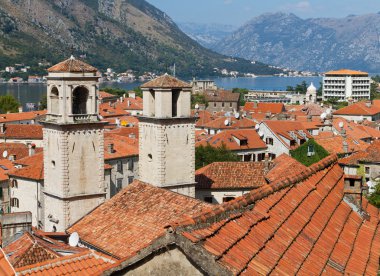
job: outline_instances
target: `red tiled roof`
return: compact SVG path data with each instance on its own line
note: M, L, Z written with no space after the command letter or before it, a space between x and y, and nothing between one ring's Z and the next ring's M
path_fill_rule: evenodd
M14 113L0 114L0 123L6 123L19 121L34 120L41 116L45 115L47 111L46 110L42 110L40 111L35 111L18 113Z
M27 145L20 143L0 143L0 159L8 159L11 155L15 155L16 156L16 160L29 156L29 149ZM35 148L35 153L37 153L42 152L42 148ZM4 157L5 155L5 151L7 152L6 157Z
M373 143L364 150L353 154L340 160L339 163L347 165L358 165L360 161L361 162L368 162L379 163L380 161L380 140L375 140Z
M351 70L347 69L341 69L339 70L326 72L325 74L326 76L333 75L342 75L347 76L345 75L351 76L349 75L364 76L368 76L368 73L360 71Z
M40 276L47 275L45 276L56 275L102 275L102 272L111 264L115 263L115 260L102 254L93 252L86 252L77 254L59 258L57 259L39 263L32 265L19 268L16 270L19 275L25 275L29 276L36 275Z
M333 126L337 131L341 132L341 127L340 129L339 123L343 122L344 124L343 128L346 130L346 135L356 140L366 139L373 138L377 138L375 137L371 137L371 135L366 131L358 127L358 124L348 121L343 118L336 117L333 121ZM371 132L376 135L376 136L380 134L380 131L373 130L375 131ZM377 135L375 134L377 131Z
M183 216L193 215L202 211L209 210L211 205L192 198L188 197L135 180L135 181L117 194L112 198L95 209L68 229L69 234L77 231L82 241L97 247L119 258L129 257L150 244L157 238L166 233L165 226L171 222L183 218Z
M284 112L285 112L285 107L283 103L261 103L263 102L257 103L251 102L247 102L244 107L243 110L247 112L254 113L265 113L269 112L272 114L278 114ZM257 106L257 107L254 106L258 105Z
M217 90L213 91L206 91L204 92L205 98L207 102L238 102L240 97L240 94L238 93L232 93L232 91L222 90Z
M290 175L301 174L307 167L288 155L286 154L281 154L281 155L274 159L272 168L266 176L266 180L267 179L271 182L286 177L290 174Z
M108 103L101 103L99 106L99 114L103 117L105 118L110 117L118 117L122 116L129 115L129 112L123 109L116 103L112 103L106 102Z
M197 183L196 189L236 189L247 188L252 189L260 187L263 185L267 184L264 175L264 169L265 165L264 162L215 162L195 171L195 179Z
M317 136L314 136L316 142L320 145L330 153L334 153L338 154L345 153L344 150L343 145L344 141L346 141L348 145L348 149L349 153L356 152L362 150L363 150L369 146L369 145L360 140L355 140L350 137L347 137L346 139L339 135L334 135L331 133L321 133Z
M10 160L6 159L0 159L0 181L5 181L9 179L8 174L7 174L9 170L13 169L14 167L13 163Z
M33 124L28 125L26 124L7 124L6 126L5 124L5 129L4 133L0 133L0 137L10 139L35 139L42 140L43 138L42 126L41 125Z
M125 157L133 156L137 156L139 154L138 141L137 139L134 139L117 135L107 134L105 135L104 146L104 156L105 160L117 159ZM109 144L113 144L113 151L111 154L108 150L108 145L111 145Z
M116 98L119 96L115 95L114 95L104 91L99 91L99 98L101 99L112 98Z
M340 109L334 112L333 114L336 115L355 115L359 116L361 115L372 116L377 114L380 113L380 100L373 100L370 106L367 106L367 101L361 101Z
M31 166L35 165L39 166L43 166L43 153L41 150L41 152L34 154L35 155L25 157L21 159L17 159L14 163L19 165L26 166Z
M191 241L194 251L198 248L211 256L218 265L235 275L277 274L282 275L319 275L323 273L355 275L376 275L379 268L380 246L380 224L379 209L372 206L364 199L363 207L370 217L368 221L343 200L344 173L336 162L337 156L331 156L294 175L289 174L287 178L266 185L225 204L217 206L212 210L172 225L173 231Z
M214 147L220 147L223 143L227 149L234 151L240 150L255 149L266 149L267 146L262 140L257 133L255 129L236 129L234 130L226 130L219 133L205 140L196 143L196 146L201 146L201 145L205 146L209 144ZM239 145L238 140L242 141L243 140L247 140L247 143L243 145Z
M180 80L174 77L167 74L165 74L142 85L141 88L187 88L191 88L192 86L188 83Z
M14 268L12 267L3 251L4 250L0 248L0 275L8 276L12 276L16 275Z
M16 168L8 172L9 177L13 177L27 179L39 181L44 179L44 171L43 166L37 165L31 165L33 166L29 166L20 168Z
M200 127L210 129L235 129L250 128L254 128L256 124L253 120L244 117L244 118L237 119L234 117L220 117L203 124L199 120L197 123L197 127ZM229 123L227 126L225 123L226 119L227 121L228 119Z
M94 67L84 62L73 57L70 58L55 65L46 70L49 72L67 72L78 73L87 72L92 73L90 72L96 73L98 70Z
M138 110L142 111L143 109L143 99L139 97L135 97L137 98L123 98L123 100L121 103L120 101L116 103L117 107L121 108L125 110Z

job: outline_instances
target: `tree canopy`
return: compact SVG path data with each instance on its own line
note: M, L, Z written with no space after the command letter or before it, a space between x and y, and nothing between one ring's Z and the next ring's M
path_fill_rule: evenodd
M9 113L14 113L18 112L18 108L20 105L20 104L13 96L9 95L4 95L6 96L0 96L0 112L2 113L6 113L11 112Z
M219 147L213 147L209 144L205 145L207 146L202 146L196 147L195 152L195 165L196 169L198 169L214 162L235 162L240 161L240 159L238 155L227 149L227 148L224 143Z
M378 181L375 187L375 191L371 193L368 197L369 202L378 208L380 208L380 182Z
M309 139L309 140L296 149L290 151L290 155L295 159L301 163L306 166L309 166L313 164L318 162L328 156L329 154L325 149L314 141L314 139ZM314 153L309 156L308 157L308 152L312 152Z

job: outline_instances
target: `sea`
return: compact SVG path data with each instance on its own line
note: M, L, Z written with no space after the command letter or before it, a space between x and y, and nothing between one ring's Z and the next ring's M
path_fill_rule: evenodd
M286 90L287 86L296 86L304 81L308 84L313 83L318 89L320 86L320 82L322 81L322 77L288 77L266 76L260 76L253 78L207 78L210 80L214 80L217 86L217 87L227 89L240 88L244 88L252 90ZM9 94L15 97L22 104L25 111L29 110L38 105L38 103L46 93L46 84L24 83L16 84L0 83L0 95L5 95ZM137 82L129 82L125 83L115 82L105 82L100 84L100 89L107 87L120 88L130 90L144 84L141 82L135 81ZM186 80L190 82L192 80Z

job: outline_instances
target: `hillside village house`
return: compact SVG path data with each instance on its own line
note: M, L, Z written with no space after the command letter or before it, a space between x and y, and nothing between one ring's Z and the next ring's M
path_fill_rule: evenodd
M210 90L204 92L205 99L207 103L207 107L206 110L210 112L237 112L239 111L239 107L240 93L232 93L232 91L222 90Z
M258 133L263 141L265 141L269 151L271 159L273 159L280 155L284 153L289 155L291 150L295 149L304 143L312 137L309 132L301 123L292 121L263 121L259 126Z
M267 145L263 142L255 129L234 129L232 130L226 130L219 133L206 139L196 143L196 146L205 146L208 144L214 147L220 147L223 145L229 150L237 154L241 159L241 161L248 162L260 161L264 160L265 153L267 149Z
M208 134L214 135L226 130L237 129L252 129L255 127L256 123L252 120L248 118L239 116L237 119L234 115L228 116L224 116L208 118L204 120L206 116L203 115L196 123L196 130L206 130Z
M196 80L195 77L191 83L192 89L192 93L195 94L202 94L206 91L211 90L217 90L217 86L216 86L214 81L212 80Z
M196 198L209 203L220 204L230 201L252 190L267 184L264 176L266 171L267 164L263 162L215 162L197 170L195 173L196 187Z
M360 122L364 120L371 121L375 121L380 120L380 100L375 100L369 101L362 101L355 103L352 104L346 107L342 108L338 110L333 113L335 117L341 117L347 120L356 122Z

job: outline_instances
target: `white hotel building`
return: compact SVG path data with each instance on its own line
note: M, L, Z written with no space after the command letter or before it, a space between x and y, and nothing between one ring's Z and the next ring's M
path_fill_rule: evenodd
M356 71L343 69L336 71L332 71L325 73L325 77L323 79L323 100L325 101L334 98L340 101L346 101L350 99L357 101L366 99L370 99L370 78L366 72Z

